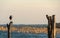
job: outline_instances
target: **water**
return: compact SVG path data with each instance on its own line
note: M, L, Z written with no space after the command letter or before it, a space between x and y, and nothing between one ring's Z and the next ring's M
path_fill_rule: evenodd
M29 33L22 33L16 32L12 32L11 34L11 38L48 38L48 35L43 33L37 34L35 34L31 33L33 34ZM8 36L7 32L5 31L0 31L0 38L7 38ZM57 33L56 38L60 38L60 34L58 34Z
M11 38L48 38L48 35L44 33L35 34L33 33L27 33L15 32L11 32ZM8 38L8 36L7 31L0 31L0 38ZM29 25L30 26L28 27L33 27L37 28L35 27L40 28L45 28L46 27L47 29L47 26L43 25ZM14 27L18 28L28 26L28 25L14 25ZM56 38L60 38L60 34L56 34ZM6 27L6 25L3 26Z

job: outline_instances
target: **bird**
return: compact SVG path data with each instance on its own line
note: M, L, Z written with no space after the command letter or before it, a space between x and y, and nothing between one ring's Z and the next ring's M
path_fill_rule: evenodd
M10 15L9 19L12 20L12 15Z

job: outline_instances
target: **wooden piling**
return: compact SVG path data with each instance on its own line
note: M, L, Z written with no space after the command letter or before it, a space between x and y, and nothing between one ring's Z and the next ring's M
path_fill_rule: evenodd
M7 23L8 33L8 38L11 38L11 27L13 23L11 20L12 20L12 16L10 16L9 19L10 19L10 23L8 25Z
M48 22L48 38L51 38L51 16L46 15Z
M51 16L46 15L46 17L48 21L48 38L55 38L56 34L56 26L55 19L55 15Z
M52 38L56 38L56 24L55 19L55 15L52 15Z
M7 24L8 32L8 38L10 38L10 25Z

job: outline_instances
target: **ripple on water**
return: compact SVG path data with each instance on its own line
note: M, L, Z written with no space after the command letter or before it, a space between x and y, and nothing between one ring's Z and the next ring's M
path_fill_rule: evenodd
M24 33L12 32L11 34L11 38L49 38L47 36L49 35L42 33L38 34L30 33ZM0 38L7 38L7 32L1 31L0 32ZM60 38L60 34L58 34L57 33L56 38Z

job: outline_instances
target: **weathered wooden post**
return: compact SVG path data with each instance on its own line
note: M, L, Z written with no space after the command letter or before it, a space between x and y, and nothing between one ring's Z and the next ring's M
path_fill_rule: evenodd
M53 15L52 18L52 38L56 38L56 24L55 19L55 15Z
M46 15L48 22L48 38L51 38L51 16Z
M10 16L9 19L10 19L10 23L8 25L7 23L8 33L8 38L11 38L11 29L10 29L12 24L13 24L12 20L12 16Z
M46 16L48 20L48 38L55 38L56 34L56 26L55 19L55 15L51 16L46 15Z

